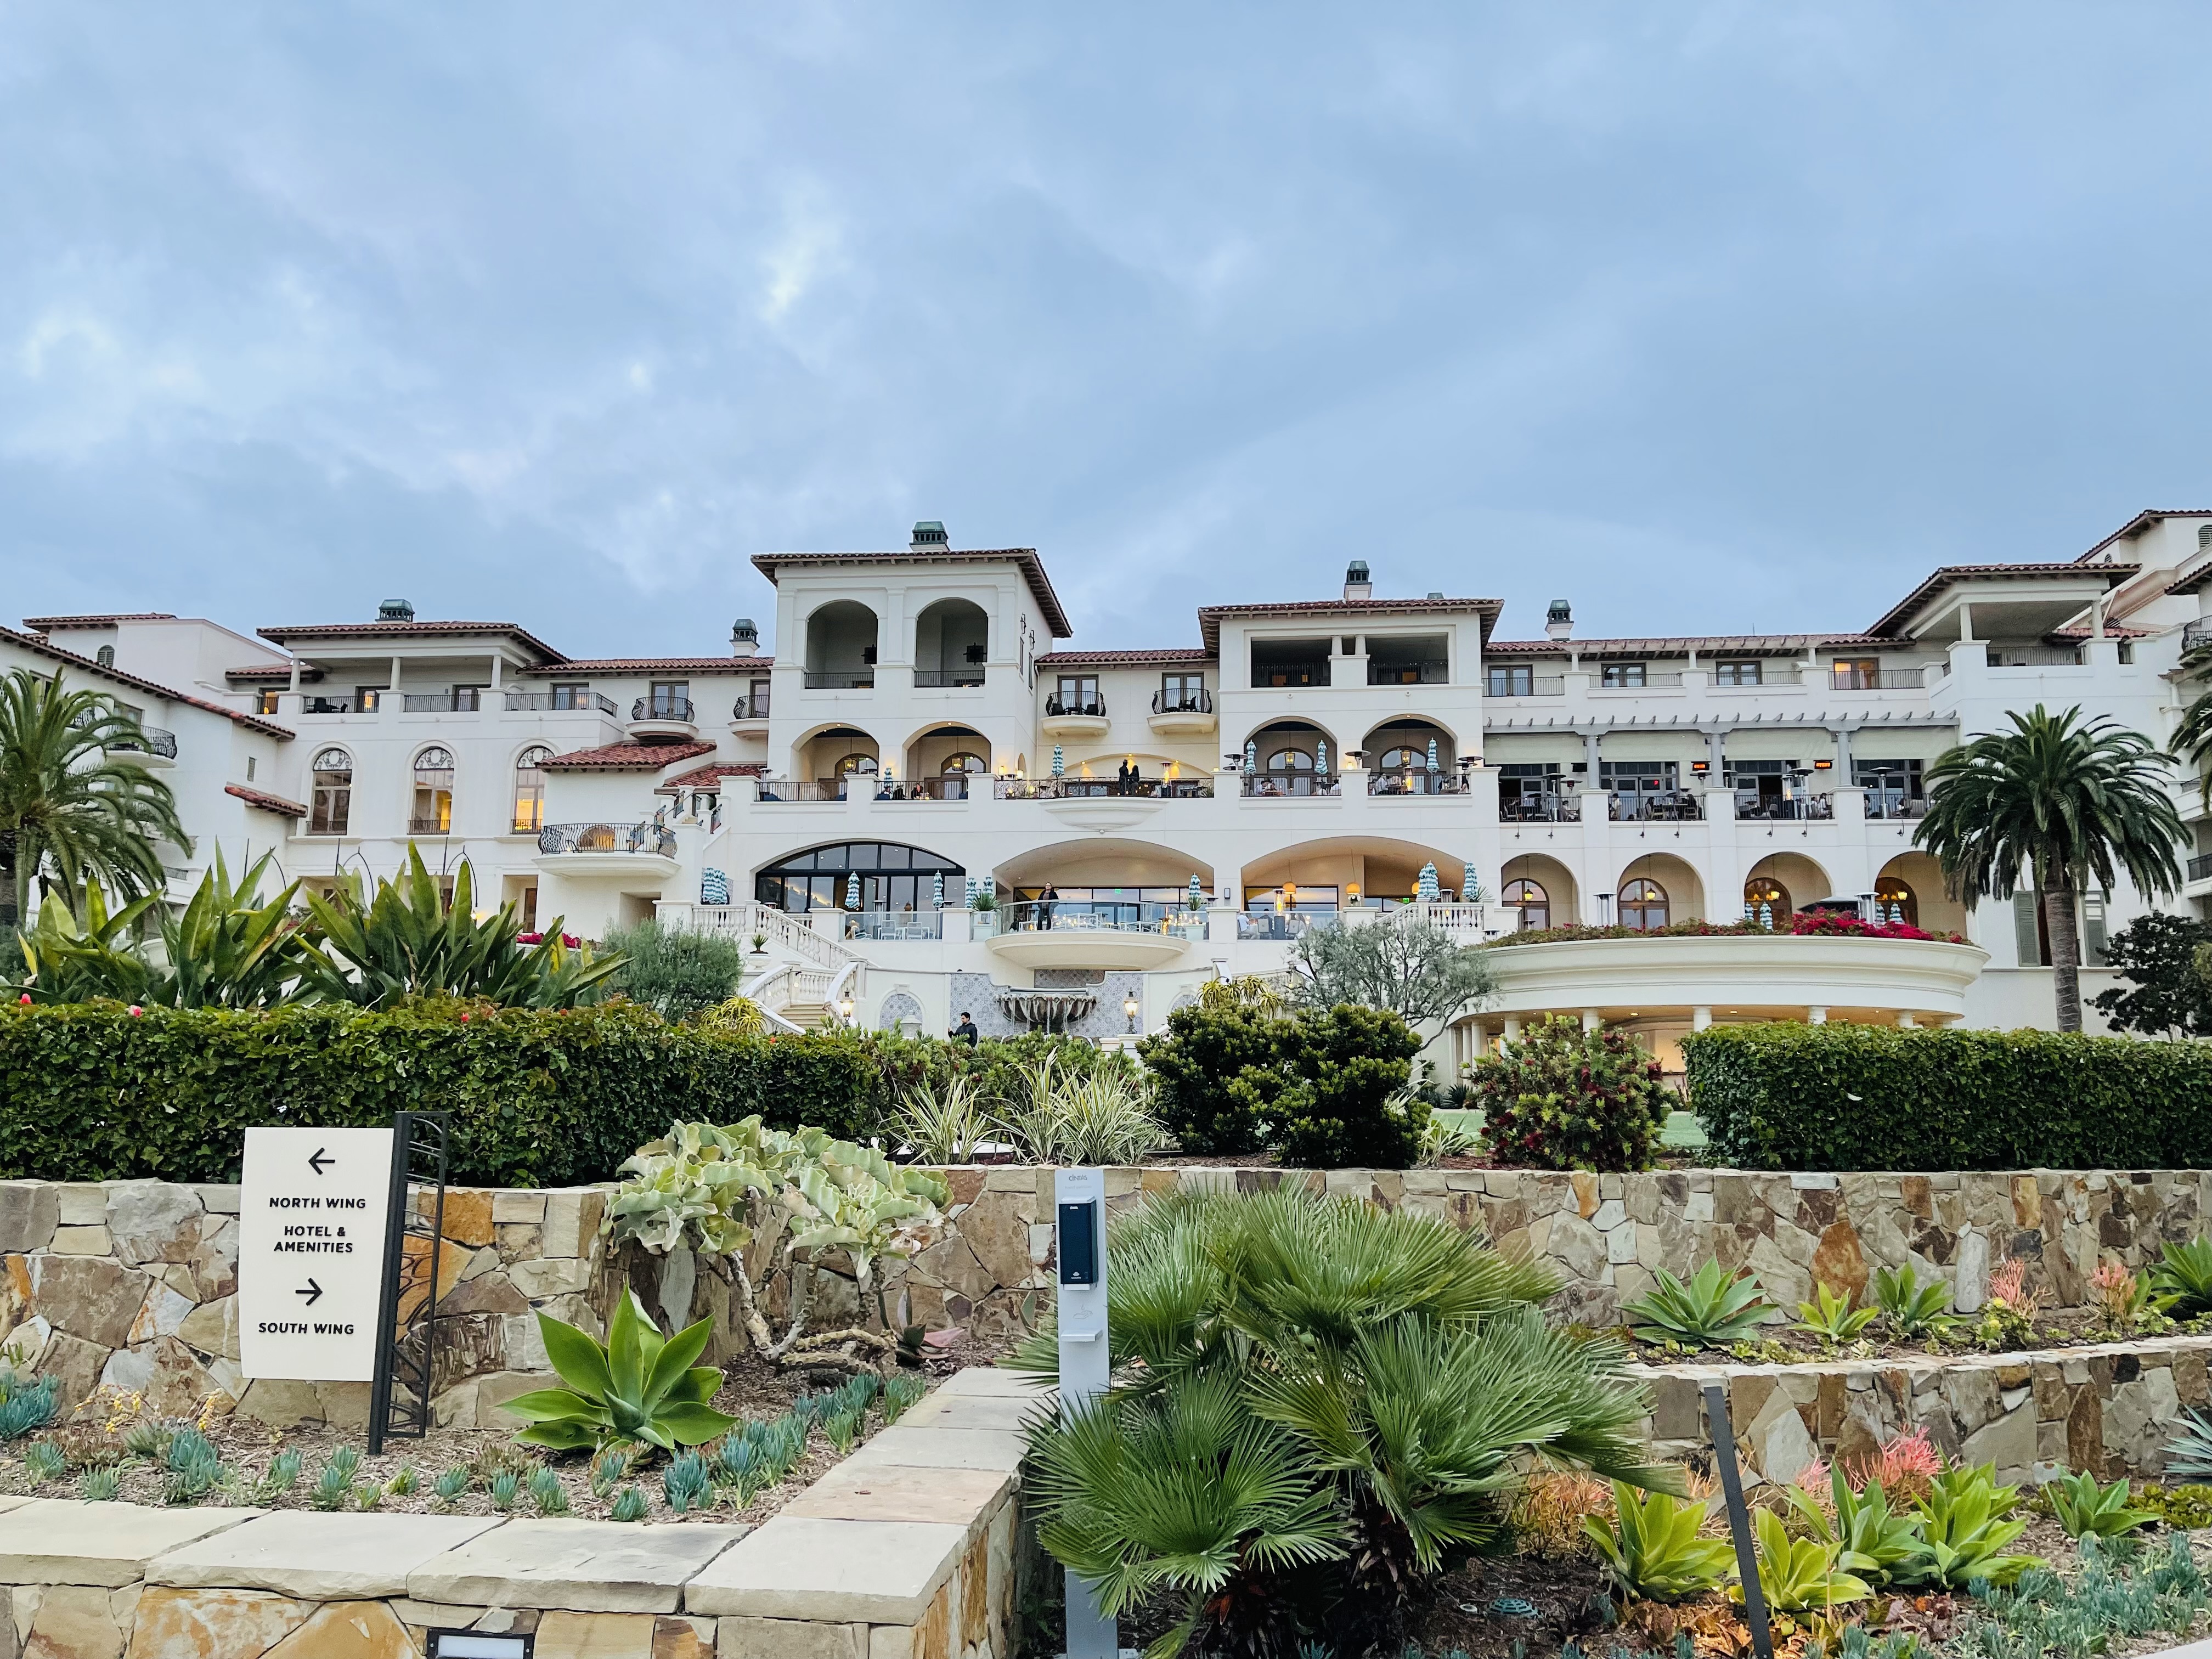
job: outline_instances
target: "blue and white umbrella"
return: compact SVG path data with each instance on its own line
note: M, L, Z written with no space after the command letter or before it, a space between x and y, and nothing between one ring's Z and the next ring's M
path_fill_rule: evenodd
M1189 879L1189 908L1194 911L1204 907L1204 894L1200 878L1194 872Z
M1476 903L1481 901L1481 886L1474 866L1470 863L1464 866L1461 899L1463 903Z
M1053 748L1050 766L1051 774L1054 778L1065 776L1065 763L1062 746L1056 743Z
M1328 770L1328 752L1326 739L1316 739L1316 771L1325 775Z
M702 870L700 902L708 906L723 906L730 903L727 874L718 867L708 866Z
M1439 901L1441 893L1437 872L1433 862L1425 863L1419 873L1417 889L1419 897L1422 902L1433 903Z
M1426 769L1432 772L1439 769L1439 753L1437 739L1433 736L1428 740L1426 750Z
M945 891L944 872L940 872L933 876L933 908L940 911L944 908Z
M1248 740L1244 752L1244 766L1248 772L1256 771L1258 757L1255 740Z
M967 874L964 878L965 908L974 911L980 888L979 879L972 874Z
M842 907L848 910L858 911L861 906L860 879L858 872L848 872Z

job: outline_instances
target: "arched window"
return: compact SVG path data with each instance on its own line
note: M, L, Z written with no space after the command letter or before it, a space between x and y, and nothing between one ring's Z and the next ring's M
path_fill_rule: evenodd
M412 806L409 830L413 833L447 834L451 830L453 775L453 760L449 750L434 746L420 750L414 762Z
M1793 908L1787 890L1771 878L1757 875L1747 881L1744 889L1745 920L1767 924L1787 918Z
M541 765L553 753L549 747L540 745L524 750L515 762L513 828L515 833L536 833L543 828L544 782Z
M863 842L825 845L762 866L756 876L756 897L763 904L793 912L842 908L848 884L857 876L860 908L866 910L927 910L933 908L937 877L942 876L948 903L957 904L964 886L964 868L920 848L892 843Z
M879 768L876 757L857 752L845 755L837 761L833 769L833 775L874 775Z
M1632 929L1649 931L1668 926L1668 901L1664 888L1650 878L1636 878L1626 884L1619 895L1618 908L1620 925Z
M981 775L988 774L989 768L988 761L981 755L964 751L945 757L940 769L942 774L947 775L963 774L969 775Z
M1547 929L1550 925L1547 894L1540 885L1525 878L1517 878L1505 884L1503 903L1518 910L1520 930Z
M1267 759L1267 769L1274 772L1308 772L1314 769L1315 761L1311 752L1297 748L1287 747L1275 750Z
M352 767L351 757L343 749L331 748L319 752L313 762L311 806L308 834L341 836L348 834Z
M112 644L103 644L97 648L95 659L98 665L103 668L112 668L115 661L115 649Z
M1881 921L1918 927L1917 896L1909 884L1894 877L1882 877L1876 881L1875 890L1876 907Z

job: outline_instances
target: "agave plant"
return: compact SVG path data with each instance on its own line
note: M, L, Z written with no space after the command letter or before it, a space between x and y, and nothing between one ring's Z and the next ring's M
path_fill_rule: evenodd
M994 1127L977 1099L976 1079L963 1076L953 1078L940 1086L926 1079L909 1086L892 1115L889 1127L905 1145L906 1153L920 1163L933 1164L963 1164L973 1162L978 1147L991 1138Z
M1960 1322L1949 1311L1949 1289L1939 1279L1924 1285L1919 1285L1916 1268L1909 1262L1897 1268L1878 1268L1874 1279L1875 1304L1893 1334L1906 1338L1942 1334Z
M2154 1304L2160 1310L2178 1317L2193 1317L2212 1310L2212 1237L2199 1237L2185 1243L2166 1243L2162 1248L2162 1261L2150 1270L2149 1286Z
M639 1443L670 1452L714 1439L737 1420L708 1404L722 1384L721 1373L714 1368L693 1366L712 1334L711 1317L665 1340L631 1290L618 1302L604 1347L587 1333L541 1313L537 1316L548 1356L565 1387L529 1392L505 1403L505 1409L529 1421L518 1440L559 1450L595 1449L614 1443Z
M1722 1346L1747 1338L1759 1325L1777 1316L1778 1310L1765 1298L1757 1279L1747 1271L1731 1275L1715 1260L1710 1260L1686 1284L1663 1268L1654 1270L1655 1289L1649 1294L1623 1305L1634 1335L1649 1341L1675 1341L1694 1348Z
M2018 1499L2017 1489L1996 1482L1992 1464L1953 1468L1936 1477L1917 1507L1930 1551L1929 1577L1944 1586L1961 1588L1978 1579L2000 1586L2013 1584L2023 1572L2043 1564L2039 1557L2005 1553L2026 1529L2026 1521L2008 1517Z
M1816 1301L1800 1303L1798 1328L1818 1336L1829 1344L1839 1344L1857 1339L1879 1315L1877 1308L1854 1309L1852 1297L1822 1283L1816 1286Z
M2184 1411L2179 1432L2166 1443L2164 1451L2164 1472L2169 1475L2193 1480L2212 1480L2212 1419L2196 1408Z
M2114 1538L2139 1528L2158 1518L2153 1511L2130 1507L2130 1483L2124 1477L2101 1487L2094 1474L2080 1473L2059 1476L2044 1487L2053 1514L2069 1537Z
M1837 1544L1815 1538L1791 1539L1779 1515L1762 1508L1755 1517L1759 1582L1770 1609L1787 1614L1823 1611L1842 1603L1864 1599L1872 1594L1871 1587L1862 1578L1840 1566ZM1744 1590L1740 1583L1731 1587L1730 1595L1741 1601Z
M1539 1308L1555 1286L1548 1276L1437 1221L1299 1189L1261 1193L1164 1195L1114 1224L1109 1321L1115 1388L1088 1407L1030 1428L1034 1495L1043 1545L1120 1608L1164 1596L1180 1610L1179 1624L1152 1651L1279 1649L1325 1620L1333 1642L1356 1649L1395 1638L1395 1613L1426 1581L1463 1554L1506 1545L1518 1474L1537 1460L1573 1463L1644 1488L1680 1490L1680 1470L1649 1466L1633 1430L1644 1405L1616 1344L1574 1339L1546 1326ZM1056 1369L1056 1336L1049 1322L1016 1349L1015 1368L1048 1376Z
M1139 1163L1166 1140L1166 1133L1151 1109L1149 1081L1100 1067L1081 1076L1061 1067L1055 1054L1048 1053L1039 1062L1022 1068L1015 1097L995 1126L1028 1160L1039 1164L1084 1166L1128 1165Z
M1813 1539L1836 1547L1839 1566L1877 1586L1914 1583L1924 1577L1933 1558L1916 1514L1893 1511L1881 1483L1869 1480L1863 1492L1854 1492L1839 1468L1830 1471L1832 1516L1802 1486L1793 1484L1782 1489L1803 1528Z
M1734 1552L1726 1540L1701 1539L1698 1534L1709 1510L1705 1502L1683 1501L1660 1492L1640 1496L1627 1486L1614 1482L1615 1525L1608 1528L1589 1516L1583 1518L1584 1531L1601 1555L1606 1574L1627 1596L1668 1601L1714 1589L1726 1578Z

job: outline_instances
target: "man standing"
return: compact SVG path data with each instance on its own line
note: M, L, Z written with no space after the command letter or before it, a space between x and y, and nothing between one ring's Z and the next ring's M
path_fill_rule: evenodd
M959 1024L949 1032L949 1037L955 1042L965 1041L971 1048L977 1046L980 1034L969 1012L963 1011L959 1017Z
M1040 926L1042 929L1048 931L1053 928L1054 907L1059 898L1056 889L1048 882L1040 896L1039 907Z

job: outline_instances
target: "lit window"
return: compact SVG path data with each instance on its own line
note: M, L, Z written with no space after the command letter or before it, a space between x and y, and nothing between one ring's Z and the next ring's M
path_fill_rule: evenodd
M1620 922L1623 927L1641 931L1650 931L1668 927L1669 913L1668 896L1662 886L1650 878L1638 878L1625 884L1619 896Z
M413 800L410 824L410 833L447 834L451 830L454 761L449 750L435 746L421 750L415 760L413 772Z
M1765 922L1786 919L1793 908L1787 890L1778 882L1768 877L1755 877L1747 881L1744 891L1746 920Z
M526 749L518 757L515 764L513 830L517 833L535 833L544 827L544 782L541 765L553 753L549 747L540 745Z
M1715 665L1715 684L1721 686L1759 686L1762 683L1762 663L1757 659L1719 661Z
M348 832L353 763L348 752L333 747L319 752L313 762L311 807L308 834L343 836Z
M1503 901L1505 906L1518 910L1520 930L1542 929L1550 927L1547 895L1540 885L1523 878L1507 883Z

